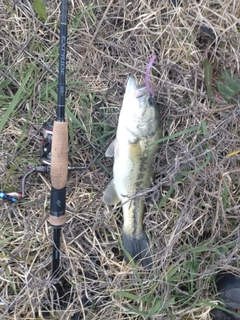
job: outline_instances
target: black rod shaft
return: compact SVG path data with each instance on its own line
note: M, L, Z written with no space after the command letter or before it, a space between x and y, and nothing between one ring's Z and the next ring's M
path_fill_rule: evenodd
M54 241L53 250L52 268L52 274L54 278L58 278L59 271L60 257L60 241L61 227L54 227L53 230L53 243Z
M65 99L66 83L65 79L66 71L66 64L67 42L67 28L68 6L68 0L62 0L61 5L60 31L60 35L59 56L59 63L58 84L58 90L57 111L57 121L61 121L61 122L65 120Z
M61 286L60 285L58 281L59 276L60 272L60 240L61 228L59 227L54 227L53 230L53 239L54 243L53 248L52 267L52 277L53 281L55 278L57 282L53 285L54 290L53 295L53 308L56 310L59 306L59 302L61 298L62 294Z

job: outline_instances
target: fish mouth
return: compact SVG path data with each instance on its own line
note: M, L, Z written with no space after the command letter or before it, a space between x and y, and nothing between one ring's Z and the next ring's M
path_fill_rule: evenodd
M142 85L137 86L136 93L136 99L138 100L139 106L140 107L139 110L141 110L140 117L141 118L143 118L147 109L147 104L145 103L144 102L146 96L149 95L149 91L145 84L140 84Z
M145 84L144 84L137 86L136 97L136 98L140 98L144 96L149 92Z

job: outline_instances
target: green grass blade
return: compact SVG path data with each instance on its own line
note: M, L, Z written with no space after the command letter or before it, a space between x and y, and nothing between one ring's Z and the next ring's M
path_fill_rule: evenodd
M152 144L156 144L159 143L176 138L184 135L185 134L186 134L199 131L200 130L202 131L204 135L207 135L206 126L205 121L198 126L196 126L189 128L183 130L175 133L171 135L161 138L153 142Z
M206 157L206 159L204 163L195 169L187 171L182 171L182 173L186 174L190 174L199 172L200 171L206 167L210 161L211 157L211 153L209 152L207 152Z
M45 21L47 17L46 5L44 1L45 0L34 0L34 8L39 17L39 18L41 21Z
M162 198L158 207L161 208L163 207L168 200L172 193L175 189L173 185L167 192L165 196Z
M226 70L222 70L220 80L216 82L216 84L218 91L225 100L229 103L234 103L237 101L239 101L240 87L240 82L238 78L230 73L230 71Z
M153 316L159 313L159 310L160 312L163 308L163 301L161 299L157 298L155 302L155 305L154 306L149 313L149 316Z
M118 291L114 292L115 295L123 297L129 299L136 301L140 299L139 296L136 295L125 291Z
M210 60L206 60L208 59L204 60L202 64L204 68L204 77L205 83L207 90L207 95L209 100L212 100L213 96L212 85L211 87L212 81L212 76L214 64L209 61Z
M0 132L2 132L4 126L7 121L8 121L9 117L19 103L21 103L23 99L23 95L22 94L26 88L26 85L32 73L35 66L34 64L29 70L24 79L18 90L6 111L4 114L0 123ZM31 92L28 92L28 96L31 95ZM29 91L29 86L28 89ZM24 98L26 98L25 96Z
M84 131L86 131L86 129L82 124L74 115L69 109L68 107L65 107L66 114L69 119L70 119L77 125L76 128L81 129Z

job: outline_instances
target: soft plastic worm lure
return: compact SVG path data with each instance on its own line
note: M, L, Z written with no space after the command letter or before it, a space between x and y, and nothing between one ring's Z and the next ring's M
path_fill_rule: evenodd
M150 72L155 59L156 59L156 55L153 55L150 60L148 65L147 68L145 76L145 83L148 90L152 95L153 96L154 96L154 92L151 87L149 81Z

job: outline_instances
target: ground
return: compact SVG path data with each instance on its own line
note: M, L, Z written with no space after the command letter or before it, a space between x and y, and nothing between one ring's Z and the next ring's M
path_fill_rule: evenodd
M239 126L239 60L240 2L233 0L172 1L168 0L115 1L89 1L69 0L66 111L69 127L69 165L84 167L69 173L67 185L66 222L62 228L61 249L61 273L59 281L65 288L64 304L60 310L53 311L51 305L52 229L48 222L51 182L48 174L32 173L26 180L26 197L15 204L2 200L0 210L0 319L70 319L78 312L79 317L86 320L103 319L210 319L209 312L218 299L214 294L214 277L220 270L227 270L239 275L239 199L240 195L239 172L240 149ZM24 0L0 0L0 102L0 125L2 146L0 152L1 192L21 192L21 181L29 166L40 165L40 151L42 147L41 124L55 116L56 111L60 1L52 0L46 1L46 14L39 9L39 1ZM164 138L160 141L155 164L155 175L151 191L160 195L146 205L144 224L153 253L154 265L151 271L124 262L120 244L122 220L121 207L104 206L102 194L111 178L113 161L104 157L104 153L114 137L126 81L130 73L143 83L148 63L153 54L157 56L152 69L149 80L161 112ZM50 314L46 315L45 309L50 309Z

